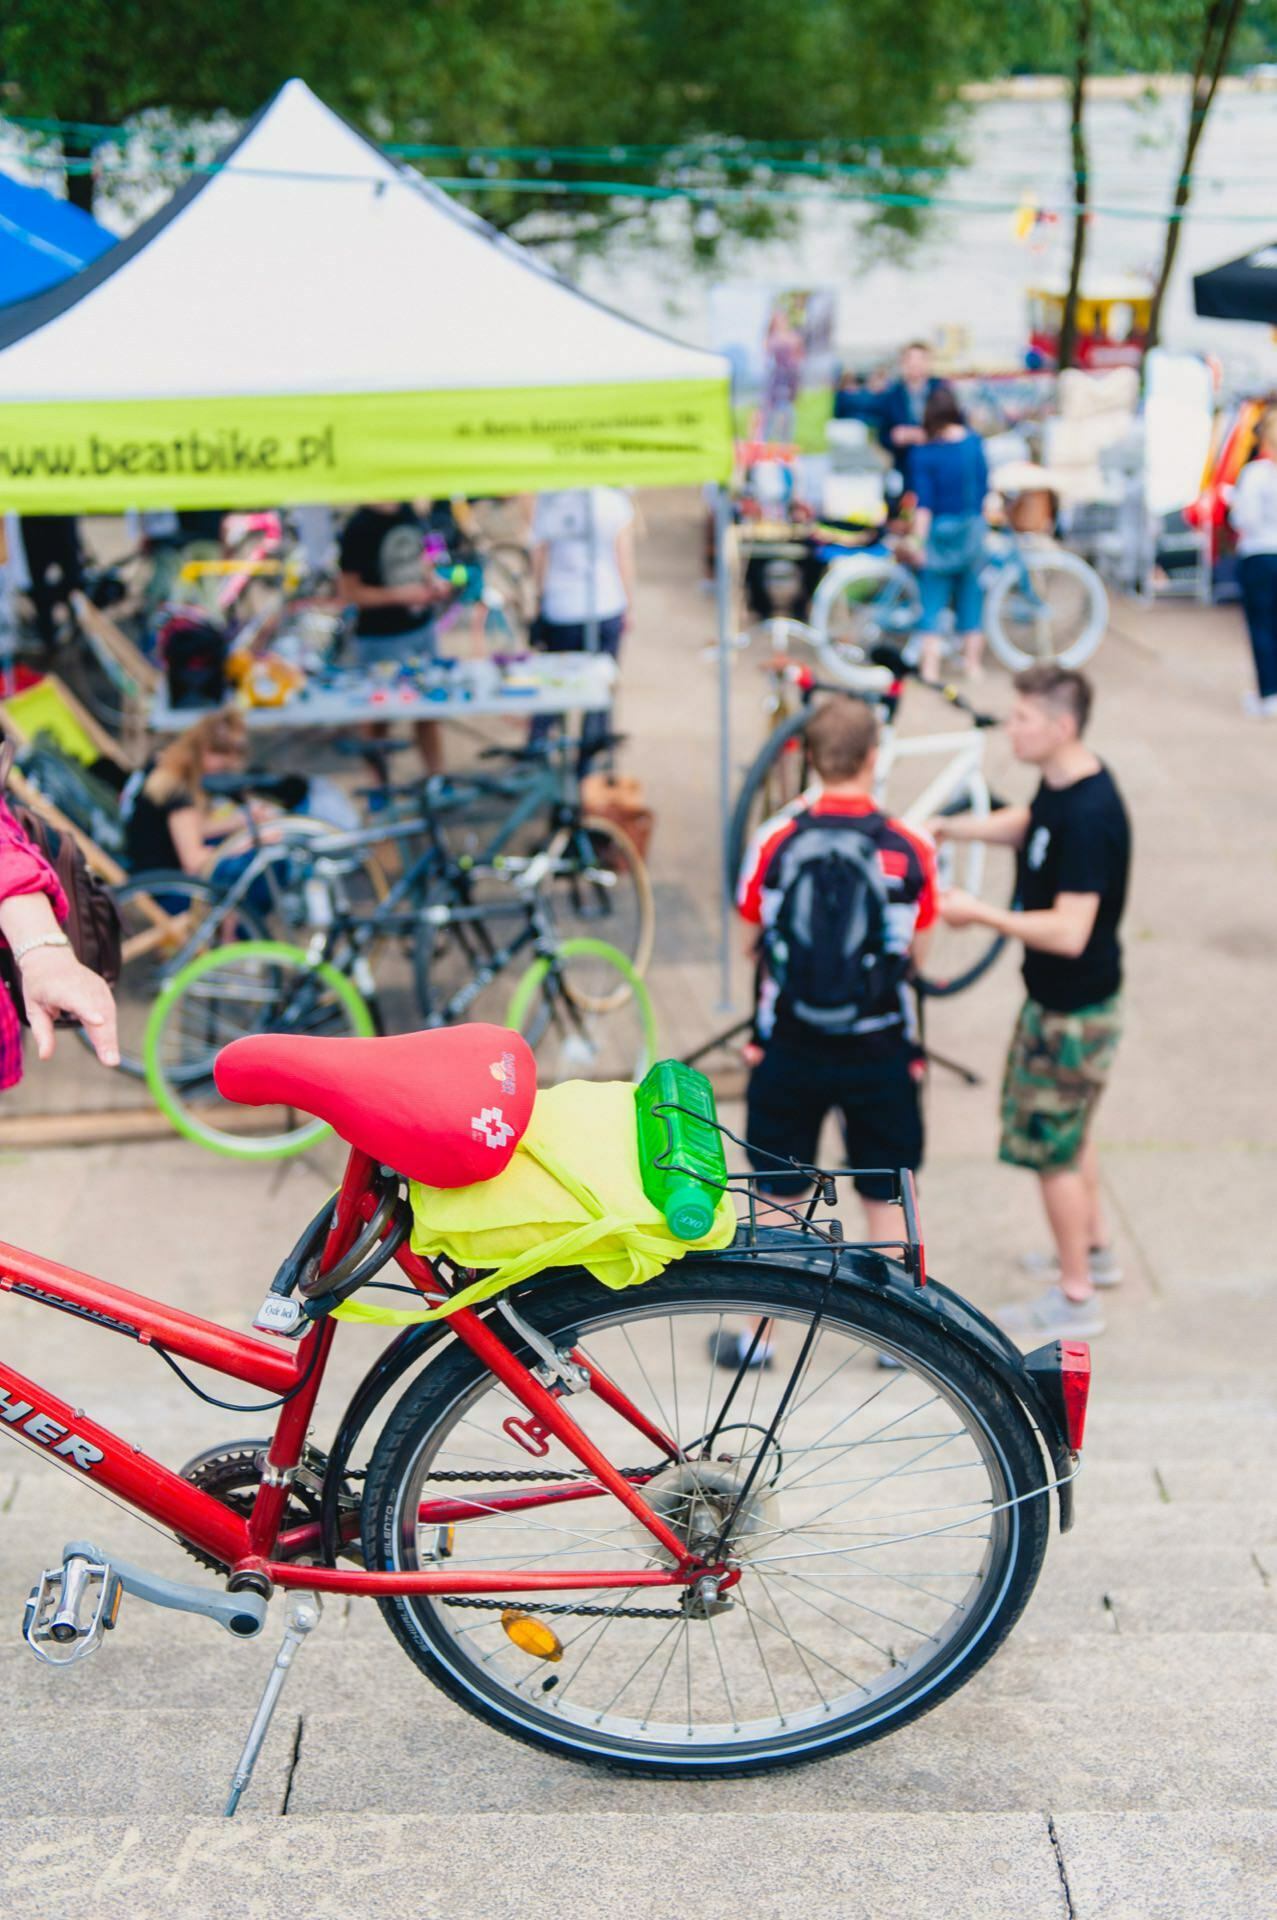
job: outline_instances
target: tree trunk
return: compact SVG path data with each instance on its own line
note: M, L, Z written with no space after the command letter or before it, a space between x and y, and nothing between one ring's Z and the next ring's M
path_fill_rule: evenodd
M1077 316L1087 235L1086 216L1089 193L1089 173L1084 114L1089 69L1093 18L1092 0L1078 0L1075 59L1070 109L1070 144L1074 190L1073 234L1069 278L1057 351L1057 365L1061 371L1073 365L1077 342Z
M67 200L88 214L93 212L95 180L91 165L94 149L91 138L78 130L65 132L62 139Z
M1229 57L1234 36L1244 10L1245 0L1211 0L1206 15L1203 34L1193 74L1189 116L1182 159L1164 244L1162 260L1152 300L1147 349L1159 344L1164 301L1177 255L1184 218L1192 193L1192 169L1215 95Z

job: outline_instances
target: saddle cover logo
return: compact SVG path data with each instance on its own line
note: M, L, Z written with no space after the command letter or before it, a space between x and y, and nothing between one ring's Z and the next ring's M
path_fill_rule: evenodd
M488 1069L491 1076L498 1084L505 1095L513 1097L517 1090L516 1065L514 1055L507 1051L502 1054L499 1060L491 1062Z
M472 1117L471 1126L476 1136L482 1138L488 1147L494 1150L501 1150L517 1130L505 1119L501 1107L484 1107L478 1116Z

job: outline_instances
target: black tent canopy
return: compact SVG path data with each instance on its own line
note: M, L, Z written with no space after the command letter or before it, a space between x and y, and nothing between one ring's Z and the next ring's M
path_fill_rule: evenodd
M1277 244L1269 244L1242 257L1195 276L1193 281L1195 311L1199 316L1222 319L1251 321L1277 326Z

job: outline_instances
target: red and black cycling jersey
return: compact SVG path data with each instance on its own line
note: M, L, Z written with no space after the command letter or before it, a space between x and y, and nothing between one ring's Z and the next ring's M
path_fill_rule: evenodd
M852 832L871 826L887 895L885 926L887 950L903 958L910 950L915 934L931 927L936 919L938 888L934 847L929 839L880 812L866 794L805 795L765 823L752 843L743 868L737 895L737 908L744 920L766 931L774 924L783 895L776 883L782 847L812 819L846 818ZM912 1037L912 1021L903 986L892 989L892 1004L869 1010L848 1039L890 1031ZM777 1023L777 990L764 973L760 981L757 1029L760 1038L768 1039ZM863 822L865 827L850 827L852 821ZM779 1018L786 1024L783 1006Z

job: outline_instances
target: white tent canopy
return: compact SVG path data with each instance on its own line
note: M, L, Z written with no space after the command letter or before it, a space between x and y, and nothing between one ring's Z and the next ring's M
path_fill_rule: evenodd
M730 462L728 365L721 357L686 347L598 305L374 146L294 79L265 107L215 169L191 183L106 260L0 318L0 500L26 511L80 511L134 505L255 504L267 498L345 500L617 482L666 484L727 478Z

